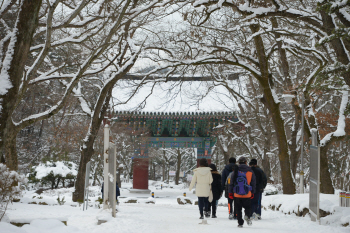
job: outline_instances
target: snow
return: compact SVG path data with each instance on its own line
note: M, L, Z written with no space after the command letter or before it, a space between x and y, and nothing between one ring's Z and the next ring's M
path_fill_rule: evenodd
M8 71L10 68L13 57L14 51L14 47L17 40L16 36L17 28L10 36L11 38L10 43L8 47L8 50L2 63L2 68L0 72L0 95L5 95L9 89L13 87L11 81L10 82L10 77Z
M339 111L339 115L337 128L335 132L328 133L320 142L320 145L323 146L325 145L331 140L332 136L339 137L344 136L346 135L345 128L346 125L344 112L348 102L348 92L349 91L345 90L343 91L342 92L342 99Z
M346 135L345 130L346 123L345 122L345 118L346 118L344 114L346 107L348 103L348 91L341 91L343 92L342 99L339 111L339 116L337 130L335 131L333 135L336 136L342 136Z
M183 185L168 184L149 180L149 189L156 195L153 199L150 194L143 194L129 193L132 183L122 183L120 201L116 218L111 217L110 211L99 209L97 199L101 195L99 186L93 186L89 188L89 207L84 212L81 205L71 202L72 188L66 188L45 191L39 196L33 191L27 191L19 203L14 203L8 207L7 214L10 221L23 221L31 223L19 228L4 222L0 222L0 233L40 233L44 232L59 233L80 233L87 232L92 233L99 232L110 233L114 232L133 233L139 232L150 233L170 232L174 233L217 232L228 232L228 229L235 230L238 222L228 220L227 205L227 198L220 198L217 214L217 219L207 218L208 225L200 225L198 206L193 204L179 205L177 201L186 191L186 198L194 202L198 198ZM285 214L296 209L298 205L303 207L307 207L308 194L287 195L277 194L279 195L263 196L262 206L267 206L272 204L281 206L279 211L273 211L267 208L262 210L262 220L253 222L252 226L244 225L243 231L250 233L257 232L266 233L275 232L286 233L293 232L324 233L333 232L342 233L349 232L349 227L339 226L350 220L350 208L338 207L338 195L321 195L321 208L336 212L332 215L321 219L321 225L311 221L309 216L301 217ZM47 202L56 199L58 195L63 196L67 202L63 205L52 204L48 205L27 204L33 201ZM126 203L126 200L136 199L138 203ZM98 219L106 220L108 222L97 225ZM62 220L67 220L67 226L63 225ZM154 199L155 204L146 204ZM159 188L162 183L164 188ZM269 189L274 188L270 184Z
M36 176L37 179L41 179L46 176L51 172L55 175L62 175L60 176L65 177L69 174L76 176L77 174L76 164L75 164L72 162L67 162L72 166L70 167L69 167L64 163L60 161L56 161L54 167L54 164L50 162L46 162L45 164L40 164L34 168L37 173Z
M274 206L276 207L280 206L279 211L283 212L284 213L298 213L298 207L301 212L304 208L309 208L309 195L308 193L306 194L284 195L275 195L267 196L263 197L263 206L267 208L269 206ZM337 204L338 206L339 198L337 195L326 194L320 194L320 209L321 209L328 212L333 212Z

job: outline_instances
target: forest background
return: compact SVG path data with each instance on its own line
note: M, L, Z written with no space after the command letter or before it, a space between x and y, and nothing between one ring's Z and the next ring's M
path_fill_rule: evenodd
M234 111L245 126L245 130L237 130L236 123L228 122L216 129L218 141L213 151L212 161L222 169L230 157L245 156L256 159L273 183L280 184L284 194L296 193L299 187L300 159L301 147L305 152L303 159L306 185L309 178L309 149L311 134L316 130L321 152L321 193L334 193L334 189L347 189L350 184L350 105L349 101L350 73L350 12L349 1L343 0L282 0L251 1L239 0L188 0L114 0L0 0L0 143L1 161L11 170L26 174L35 166L46 162L69 161L78 165L73 200L82 200L85 171L87 162L92 161L92 174L95 184L102 182L103 119L122 104L127 104L145 86L150 87L150 91L140 103L129 111L140 111L146 105L148 97L156 90L161 89L168 94L169 101L182 93L183 87L200 81L194 81L194 77L201 77L205 90L190 97L198 104L217 87L225 88L224 95L233 101L226 103L227 111ZM190 170L195 164L194 150L171 149L154 151L150 164L150 179L168 179L168 170L177 170L176 183L180 172ZM112 123L111 131L117 145L118 163L123 165L120 174L132 176L132 159L135 139ZM117 87L127 90L128 96L121 98ZM304 126L302 131L302 103L305 107ZM283 96L292 96L291 104L285 101ZM138 64L151 64L145 68ZM161 87L165 81L169 85Z

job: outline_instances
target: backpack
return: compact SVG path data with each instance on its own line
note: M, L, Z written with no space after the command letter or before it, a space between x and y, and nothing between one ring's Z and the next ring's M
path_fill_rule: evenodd
M228 198L228 195L229 191L228 193L229 184L231 184L231 176L232 172L231 171L227 177L225 184L225 197Z
M252 189L252 186L248 185L246 174L246 172L238 171L236 180L234 188L233 187L234 193L235 193L239 195L245 195L249 193Z

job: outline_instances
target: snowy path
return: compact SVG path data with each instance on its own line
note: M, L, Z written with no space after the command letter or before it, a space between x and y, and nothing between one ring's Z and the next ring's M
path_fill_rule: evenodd
M237 221L229 220L226 207L218 206L217 219L208 218L208 225L200 225L198 206L182 206L175 204L170 204L168 200L158 199L156 204L121 204L120 211L115 219L101 225L97 225L96 215L102 210L90 208L86 211L82 211L80 207L73 207L68 205L60 206L48 206L32 205L21 203L15 203L10 208L8 212L10 219L31 218L39 218L68 217L68 227L51 229L48 231L42 231L37 228L31 229L29 225L22 229L29 233L34 232L38 233L45 232L56 233L71 232L77 233L81 232L98 233L113 233L117 232L128 233L162 233L166 232L177 233L216 233L232 232L232 230L249 233L290 233L294 232L311 233L349 233L349 228L345 227L322 226L310 221L309 217L302 218L294 216L285 215L280 212L269 211L263 211L262 216L264 220L258 221L253 221L252 227L245 224L243 229L237 228ZM9 233L3 232L0 227L0 233Z

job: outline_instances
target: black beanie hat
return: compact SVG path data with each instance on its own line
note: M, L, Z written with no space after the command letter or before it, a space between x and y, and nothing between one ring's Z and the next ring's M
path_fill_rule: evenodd
M213 171L217 171L217 169L215 165L216 164L210 164L209 166L212 170Z

